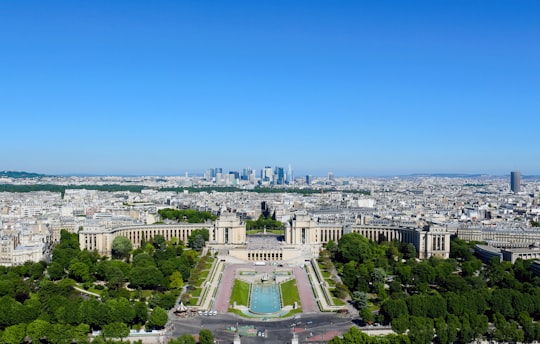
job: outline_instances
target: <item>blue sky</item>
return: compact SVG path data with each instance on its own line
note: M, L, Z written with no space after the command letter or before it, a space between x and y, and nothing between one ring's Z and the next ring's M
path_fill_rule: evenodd
M506 174L516 168L524 174L540 174L540 21L540 1L443 1L312 1L2 1L0 10L0 170L20 170L57 174L81 173L104 174L167 174L200 173L208 167L222 167L226 170L291 164L297 174L388 175L437 172Z

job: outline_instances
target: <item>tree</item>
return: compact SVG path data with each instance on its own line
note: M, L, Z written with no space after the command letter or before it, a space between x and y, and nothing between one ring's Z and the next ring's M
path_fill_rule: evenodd
M69 266L69 275L74 279L79 282L87 282L90 278L90 271L88 266L84 263L80 262L77 262Z
M386 278L386 273L384 269L380 268L374 268L371 273L370 276L371 277L371 281L373 284L380 283L384 283Z
M119 288L124 284L125 280L125 276L122 270L121 269L114 266L109 266L111 267L108 267L105 274L106 274L106 279L108 283L109 288L113 289L117 289Z
M133 322L142 325L144 325L148 319L148 308L145 302L136 302L134 306L135 316Z
M412 243L403 243L402 246L401 251L403 255L403 258L407 260L416 258L416 253L417 255L416 248Z
M129 257L129 255L133 248L131 241L126 237L124 236L118 236L113 240L112 247L112 253L113 257L117 258L122 259Z
M23 308L22 304L21 304L11 297L6 295L0 298L0 329L3 328L21 323L21 313L23 312Z
M457 340L458 334L458 330L461 326L461 324L459 320L455 315L451 314L450 313L447 317L447 339L449 343L453 343Z
M380 312L384 316L387 321L394 321L392 320L401 316L408 316L408 309L405 300L401 299L387 299L381 306Z
M23 338L25 337L26 329L26 324L22 323L22 324L13 325L6 328L2 336L2 342L8 344L18 344L23 342Z
M210 240L209 239L209 233L208 229L196 229L198 230L194 230L188 238L188 246L194 250L199 251L205 246L206 241Z
M174 289L181 289L184 285L184 281L183 281L181 273L178 271L174 271L169 278L170 282L169 284L169 288Z
M536 339L535 328L532 318L525 312L521 312L518 316L518 321L520 325L524 332L524 338L526 342L531 342L535 340Z
M176 258L170 258L172 259L162 260L158 260L158 267L165 277L166 276L170 276L173 272L178 271L179 268L181 264L180 265L180 260Z
M343 339L342 343L344 344L363 343L369 343L370 341L369 335L366 334L355 327L351 327L348 331L343 334Z
M167 322L168 318L168 315L166 310L160 307L155 307L157 308L154 308L150 315L149 324L151 326L157 328L163 328Z
M182 335L176 339L172 339L167 343L170 344L196 344L196 342L193 336L189 334L184 334Z
M64 266L63 266L59 263L55 261L54 261L48 266L47 271L48 274L52 280L57 280L61 278L64 274Z
M47 334L47 338L48 342L53 343L71 343L74 338L73 327L69 325L61 324L52 324L49 333Z
M512 303L512 297L517 291L509 289L495 289L491 296L490 305L493 312L500 312L503 318L511 318L514 313L514 309Z
M73 340L77 343L88 343L88 334L90 331L90 326L87 324L80 324L71 329L73 330L71 332Z
M344 262L354 261L360 263L365 262L363 261L371 258L372 252L369 240L358 233L354 232L345 234L341 237L338 243L339 255L341 257L341 261Z
M156 262L155 261L150 254L149 254L145 252L144 253L140 253L134 256L133 261L133 267L139 267L156 266Z
M107 306L111 309L112 314L112 318L119 322L128 324L132 323L135 317L136 313L134 309L128 299L124 297L117 297L119 298L110 299L106 301Z
M208 329L201 329L199 333L199 344L213 344L214 342L214 337L212 332Z
M427 344L432 343L434 335L434 328L433 319L422 317L411 316L409 324L409 336L411 340L411 343L416 343L420 344L424 343Z
M360 316L364 322L370 324L374 322L375 318L372 312L369 308L365 307L366 308L361 309L359 313Z
M80 317L80 321L90 325L93 328L100 328L106 324L110 323L116 320L112 311L109 305L98 301L94 299L92 299L81 303L79 310Z
M146 288L155 288L161 285L163 281L163 276L160 270L153 266L141 267L137 266L131 270L130 282L133 286L137 287Z
M393 319L391 323L392 328L396 333L401 334L406 332L409 326L409 317L406 315L402 315L398 317Z
M359 291L354 291L352 297L352 302L355 308L360 310L368 306L367 294L365 292Z
M27 329L26 328L27 335L31 337L34 343L38 343L41 338L45 337L49 333L51 325L50 323L44 320L37 319L28 324Z
M459 260L466 261L470 261L473 256L470 248L468 244L464 240L456 238L452 239L450 243L450 258L455 258Z
M335 294L338 298L343 299L347 297L348 295L348 288L342 283L337 283L334 290Z
M160 234L156 234L152 239L152 242L156 250L165 250L166 246L166 240L164 236Z
M34 262L36 263L32 263L29 268L29 277L30 277L34 280L41 278L46 267L46 263L42 262Z
M15 296L15 283L10 280L0 280L0 297L6 295L13 297Z
M443 318L435 318L434 321L436 336L436 342L439 344L447 344L449 343L448 338L448 330L446 322Z
M165 293L163 294L159 293L155 293L152 297L149 302L150 306L155 307L153 306L158 306L167 310L173 308L176 302L177 297L175 294L168 292L170 293Z
M103 336L106 338L118 338L122 339L129 336L129 332L130 332L129 328L125 323L121 322L114 322L103 326Z
M336 243L332 240L329 240L326 244L325 246L326 250L330 253L330 257L333 259L335 258L338 251L338 247Z

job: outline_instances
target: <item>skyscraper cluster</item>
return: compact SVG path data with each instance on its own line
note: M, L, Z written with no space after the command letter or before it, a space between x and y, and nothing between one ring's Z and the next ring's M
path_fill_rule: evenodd
M236 171L230 171L227 173L223 173L223 168L210 168L205 171L204 175L204 179L215 182L222 185L235 185L240 181L248 181L253 184L256 183L274 185L281 185L292 184L294 179L293 171L290 165L289 165L287 170L283 167L278 166L272 167L268 165L261 169L258 178L256 170L249 167L242 169L242 172Z

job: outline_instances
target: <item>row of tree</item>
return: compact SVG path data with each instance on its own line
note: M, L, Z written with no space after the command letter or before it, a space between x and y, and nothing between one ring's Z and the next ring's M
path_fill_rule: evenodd
M199 211L190 209L182 210L174 209L170 208L166 208L158 211L158 212L162 219L174 220L179 222L198 223L203 223L209 220L216 220L217 216L214 215L207 211Z
M374 243L355 232L343 236L338 243L329 242L323 255L329 256L336 267L345 286L349 289L353 303L359 310L365 322L378 322L390 324L397 334L407 333L412 343L451 343L456 342L467 343L477 338L520 341L540 340L540 327L536 324L540 318L540 279L531 272L530 261L518 260L514 265L494 259L485 265L472 254L471 245L458 239L453 239L451 243L451 259L432 258L422 261L415 259L414 246L397 242Z
M249 230L257 229L261 229L265 228L269 230L283 230L284 228L283 223L277 220L275 220L275 216L276 215L272 216L265 217L261 214L257 220L246 220L246 229Z
M163 238L157 237L143 243L139 249L132 250L121 260L102 257L95 252L80 251L77 235L62 230L60 243L54 247L51 263L29 263L14 267L0 267L0 341L7 343L20 343L24 337L32 338L36 342L64 343L73 340L84 343L89 330L100 330L104 336L119 338L127 336L130 328L163 328L168 320L167 310L174 307L186 280L197 284L201 273L196 269L202 269L197 251L186 248L179 242L164 242ZM82 289L91 289L101 295L94 296ZM197 235L205 236L200 231Z

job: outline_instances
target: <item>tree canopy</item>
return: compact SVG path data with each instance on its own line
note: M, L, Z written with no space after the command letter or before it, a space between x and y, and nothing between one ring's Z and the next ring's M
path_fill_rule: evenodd
M200 211L189 209L185 210L181 210L169 208L165 208L158 211L158 212L162 219L175 220L179 222L198 223L203 223L207 220L216 220L217 216L213 215L209 212L205 211Z
M531 261L518 260L513 264L495 259L484 265L472 252L471 244L458 239L452 239L450 259L432 258L421 260L416 259L416 251L413 245L394 241L373 242L354 232L342 236L337 246L331 243L327 252L321 253L321 257L329 257L350 293L352 304L357 307L364 322L368 323L372 321L390 325L397 334L407 333L406 339L413 343L468 343L478 339L500 341L532 341L540 339L540 293L540 279L531 272ZM352 331L341 339L334 339L334 343L367 343L371 340ZM339 286L336 282L334 296Z
M123 236L118 236L113 240L112 245L112 253L113 257L117 258L122 259L129 257L129 255L133 248L133 246L131 242L127 237Z

